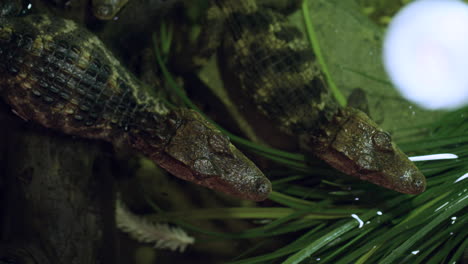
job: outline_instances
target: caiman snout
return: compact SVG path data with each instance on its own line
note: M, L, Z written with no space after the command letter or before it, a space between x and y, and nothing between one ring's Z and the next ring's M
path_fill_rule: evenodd
M255 165L231 143L228 137L224 135L211 124L206 121L202 116L195 112L190 110L180 110L181 117L182 122L164 149L164 153L166 157L166 162L160 163L165 169L182 178L210 188L242 198L258 201L266 199L271 191L271 183Z

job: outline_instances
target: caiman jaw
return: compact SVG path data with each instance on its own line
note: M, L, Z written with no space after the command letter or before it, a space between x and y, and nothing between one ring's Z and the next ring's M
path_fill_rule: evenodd
M226 193L245 199L260 201L266 199L271 191L271 183L257 167L233 145L229 141L228 137L224 135L212 125L203 119L199 114L194 111L186 110L181 110L180 114L183 120L168 143L163 150L162 157L158 162L159 165L175 175L186 180Z
M358 110L351 108L346 108L339 111L334 121L329 124L330 128L324 130L334 132L324 133L318 141L322 146L315 148L317 156L344 173L402 193L413 194L417 194L423 192L426 184L424 175L418 169L398 147L393 143L389 134L383 131L364 113Z

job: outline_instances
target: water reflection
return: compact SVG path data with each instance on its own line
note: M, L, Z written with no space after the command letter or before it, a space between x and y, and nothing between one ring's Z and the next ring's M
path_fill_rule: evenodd
M359 225L359 228L362 228L364 224L364 223L356 214L352 214L351 216L358 221Z
M453 182L456 183L465 179L468 178L468 173L466 173L460 177Z
M410 160L414 162L415 161L420 161L439 160L452 159L456 159L459 157L455 154L447 153L442 153L438 154L434 154L417 156L409 157Z
M454 217L451 217L452 222L450 223L453 224L456 222L457 217L456 216L452 216Z
M445 202L445 203L436 209L435 212L436 212L444 207L449 204L449 202Z

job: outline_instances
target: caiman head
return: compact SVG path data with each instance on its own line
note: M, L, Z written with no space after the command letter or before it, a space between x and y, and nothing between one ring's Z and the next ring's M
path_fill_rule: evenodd
M370 119L363 111L348 107L338 111L331 122L324 126L323 133L312 142L313 150L317 156L344 173L402 193L413 194L417 194L425 191L425 177L400 149L393 143L390 134L380 129L375 122Z
M224 135L197 112L185 109L177 109L171 113L172 119L164 121L171 127L167 132L162 132L159 127L152 133L166 136L150 137L140 134L135 136L132 145L136 148L141 150L159 165L174 175L185 180L225 193L249 200L260 201L266 199L271 191L271 183L257 167L254 163L238 150L230 141L228 137ZM148 134L148 129L144 134Z

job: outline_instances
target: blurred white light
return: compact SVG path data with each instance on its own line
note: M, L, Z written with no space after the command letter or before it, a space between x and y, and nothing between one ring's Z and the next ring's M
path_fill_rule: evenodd
M383 58L385 67L391 80L405 98L423 107L430 109L452 109L468 104L468 5L459 0L419 0L411 3L401 10L394 18L390 24L386 34L383 50Z
M464 180L468 178L468 173L466 173L460 177L457 179L456 179L454 183L456 183L460 181Z
M449 202L446 202L440 206L436 209L435 208L435 212L436 212L443 208L449 204Z
M409 157L410 160L414 162L415 161L420 161L439 160L452 159L456 159L459 157L455 154L447 153L443 153L439 154L435 154L418 156Z
M359 225L358 227L361 228L363 227L364 223L356 214L352 214L351 216L358 221Z

